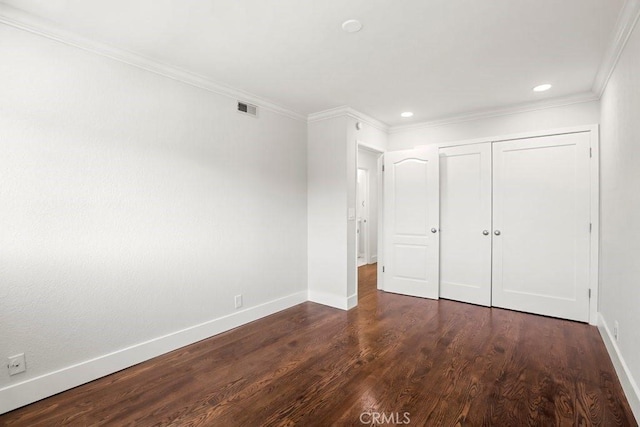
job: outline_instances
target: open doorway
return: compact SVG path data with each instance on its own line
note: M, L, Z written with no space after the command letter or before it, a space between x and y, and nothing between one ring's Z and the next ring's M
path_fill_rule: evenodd
M369 231L369 206L370 202L369 187L369 169L358 168L357 175L357 192L356 219L357 223L356 228L357 238L356 242L357 250L357 266L360 267L364 265L370 264L370 247L369 242L371 237Z
M376 292L377 286L378 241L380 232L381 217L381 159L382 153L359 144L357 158L356 212L356 238L358 277L358 300Z

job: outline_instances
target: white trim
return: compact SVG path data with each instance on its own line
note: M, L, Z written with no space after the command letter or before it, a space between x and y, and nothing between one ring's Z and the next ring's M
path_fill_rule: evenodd
M302 291L215 319L141 343L83 362L18 383L0 389L0 414L7 412L118 371L177 349L194 343L299 304L307 300L307 291Z
M87 51L166 77L207 91L259 106L264 109L297 120L306 121L306 116L248 92L222 84L214 82L206 77L143 56L139 54L106 44L93 41L73 33L57 28L49 22L9 6L0 3L0 23Z
M590 144L592 157L590 163L590 196L591 224L592 226L590 240L590 285L591 293L589 323L597 326L598 318L599 286L599 274L600 230L600 193L599 130L599 125L592 125L590 132Z
M563 134L574 133L590 132L598 128L598 125L583 125L581 126L576 126L544 130L540 130L503 135L484 137L465 140L440 143L436 144L440 150L440 148L451 147L491 142L498 142L519 139L533 138L545 136L559 135Z
M634 379L631 372L626 363L615 340L612 335L602 314L598 312L598 319L597 326L604 343L619 379L626 397L636 420L640 420L640 388Z
M385 224L384 207L385 200L384 197L384 175L385 173L383 169L385 154L383 154L378 157L377 168L378 166L378 200L377 204L378 214L378 227L377 262L377 279L376 288L379 290L384 290L384 271L383 273L385 248L384 243L384 222Z
M349 298L337 295L313 290L308 290L308 300L312 302L343 310L348 310L350 302L349 303Z
M371 264L376 263L377 263L377 255L371 255Z
M345 116L347 115L347 110L350 108L346 106L337 107L332 109L325 110L318 112L309 114L307 118L307 122L309 123Z
M357 145L359 149L362 149L371 153L379 155L379 154L383 154L385 152L383 150L377 147L360 140L356 140Z
M518 104L502 107L473 111L447 117L437 120L414 124L394 126L389 128L389 133L394 134L406 131L428 128L471 121L493 117L511 115L519 113L535 111L587 102L597 101L599 96L591 92L586 92L577 94L545 100Z
M357 306L358 304L358 297L357 293L352 295L347 298L347 310L349 310Z
M615 27L613 33L613 37L606 51L593 84L592 91L599 97L601 97L614 70L633 30L640 17L640 0L626 0L621 10Z
M387 124L372 117L347 106L341 106L335 108L309 114L307 118L307 122L310 123L344 116L351 117L357 120L365 123L385 133L389 133L389 127Z

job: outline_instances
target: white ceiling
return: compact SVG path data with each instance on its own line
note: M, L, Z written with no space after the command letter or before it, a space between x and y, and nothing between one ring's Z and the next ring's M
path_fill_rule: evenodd
M392 126L438 119L453 115L590 91L624 0L214 0L4 0L6 4L53 22L62 29L196 73L216 82L242 89L303 114L307 114L345 105L370 115ZM359 19L364 27L359 33L347 34L340 29L346 19ZM546 93L533 93L532 86L549 82L554 87ZM401 119L400 113L408 110L416 113L412 119Z

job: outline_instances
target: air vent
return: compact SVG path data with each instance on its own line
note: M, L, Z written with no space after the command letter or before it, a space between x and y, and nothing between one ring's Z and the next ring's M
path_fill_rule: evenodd
M237 106L237 111L241 113L255 117L257 117L258 113L258 107L254 105L249 104L238 101Z

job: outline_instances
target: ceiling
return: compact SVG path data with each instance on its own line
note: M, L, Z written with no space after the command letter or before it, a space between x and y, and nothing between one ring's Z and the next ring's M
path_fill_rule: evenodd
M459 114L587 92L591 90L624 0L325 0L38 0L3 0L6 4L53 22L57 27L203 76L213 81L243 90L305 115L345 105L367 114L391 126L434 120ZM341 23L348 19L359 19L364 27L359 33L349 34L342 31ZM542 83L551 83L554 87L548 92L534 93L531 88ZM399 117L405 110L416 114L409 119Z

